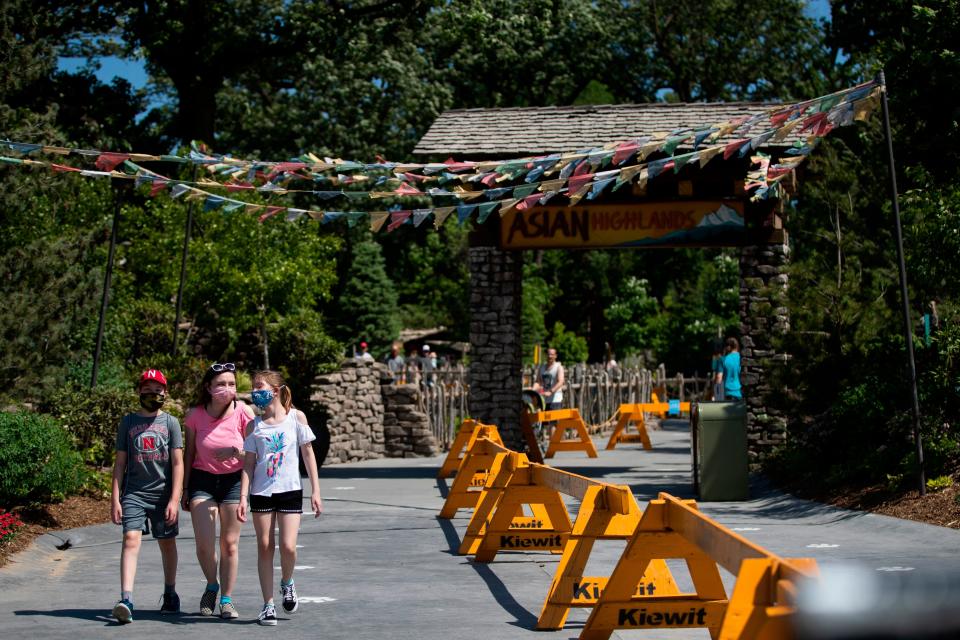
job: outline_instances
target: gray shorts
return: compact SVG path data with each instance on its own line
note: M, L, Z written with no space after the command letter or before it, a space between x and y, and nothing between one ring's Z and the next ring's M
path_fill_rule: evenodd
M166 502L150 507L144 507L142 503L125 495L121 500L123 533L140 530L143 534L151 533L155 539L165 539L174 538L179 534L178 521L171 525L166 524L164 516Z

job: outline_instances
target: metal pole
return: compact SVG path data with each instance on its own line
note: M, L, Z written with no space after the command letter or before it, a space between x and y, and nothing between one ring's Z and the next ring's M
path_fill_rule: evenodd
M172 355L176 356L178 352L178 346L179 326L181 321L183 292L185 283L186 266L188 258L188 252L191 236L194 202L191 200L188 204L184 238L181 261L180 276L176 301L175 321L173 332ZM196 167L194 167L192 180L196 181Z
M911 320L903 245L901 221L898 199L898 193L887 97L887 91L884 72L880 70L877 77L881 92L881 100L888 151L892 193L892 202L895 220L895 226L898 257L898 263L905 336L908 354L913 420L913 432L917 458L917 467L920 497L925 495L925 474L922 441L920 430L920 414Z
M118 226L121 213L122 193L118 188L114 191L115 209L112 224L111 236L108 253L108 260L105 273L101 304L93 362L90 387L95 388L97 383L105 321L105 317L109 299L115 251L118 234Z

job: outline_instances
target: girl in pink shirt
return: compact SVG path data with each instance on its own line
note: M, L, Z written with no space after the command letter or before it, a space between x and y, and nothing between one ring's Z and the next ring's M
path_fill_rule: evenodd
M220 618L235 618L239 615L232 601L232 590L236 581L238 566L238 546L241 522L237 517L244 452L242 446L254 413L249 406L236 400L236 369L234 363L212 364L199 384L197 405L185 417L186 446L183 509L191 513L198 560L207 582L206 588L200 600L200 615L210 616L215 612L219 592ZM218 518L220 523L220 557L218 582L218 561L215 542Z

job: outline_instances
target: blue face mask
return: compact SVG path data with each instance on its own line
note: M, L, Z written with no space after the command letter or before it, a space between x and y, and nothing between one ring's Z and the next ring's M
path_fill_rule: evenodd
M266 389L259 390L253 390L251 393L251 397L252 401L258 408L263 409L267 407L272 401L274 397L272 390Z

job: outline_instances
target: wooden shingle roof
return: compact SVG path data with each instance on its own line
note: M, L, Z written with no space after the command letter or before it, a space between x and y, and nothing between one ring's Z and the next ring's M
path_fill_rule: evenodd
M763 112L780 105L741 102L737 103L663 103L549 107L475 109L450 110L441 114L418 143L413 153L420 156L493 157L513 157L578 151L657 134L666 134L679 129L704 127ZM792 134L780 143L766 143L764 147L783 147L792 145L797 138ZM763 119L756 124L748 135L755 135L769 127L769 120ZM737 136L728 136L720 141L733 141Z

